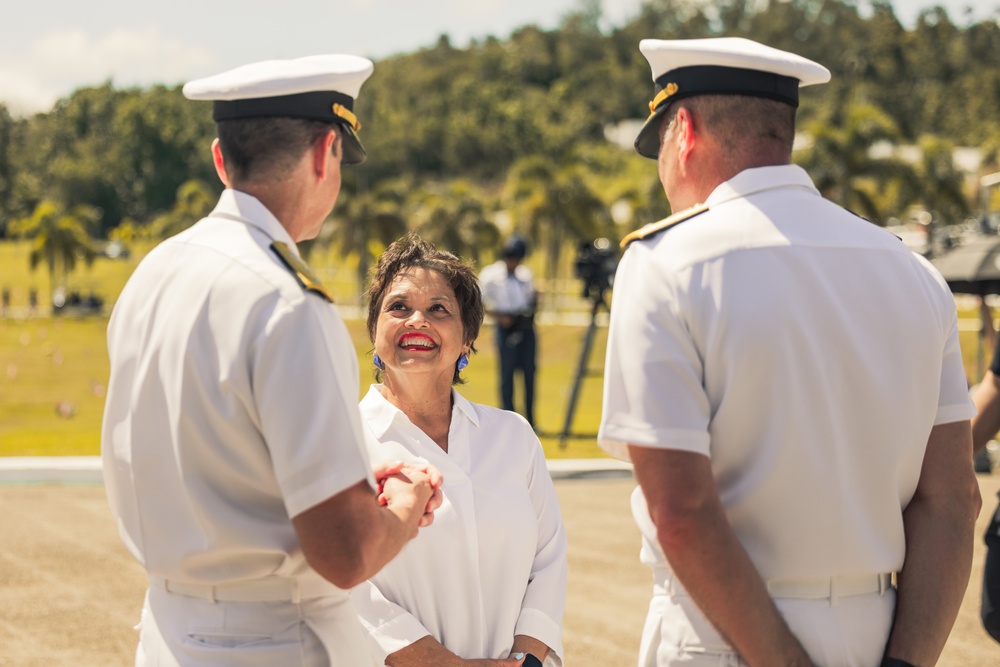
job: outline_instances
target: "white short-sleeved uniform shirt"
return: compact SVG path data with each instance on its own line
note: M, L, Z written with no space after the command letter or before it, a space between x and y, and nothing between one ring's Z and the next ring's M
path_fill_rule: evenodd
M512 275L508 270L506 262L500 260L484 268L480 273L479 277L484 303L487 311L506 314L515 314L530 311L535 298L535 290L532 273L528 267L523 264L518 264Z
M405 546L399 555L371 580L352 590L352 599L372 639L372 648L380 665L386 656L429 634L462 658L507 658L515 635L524 634L540 640L552 649L546 665L561 665L561 629L567 577L566 538L556 495L539 441L526 421L515 413L471 403L456 392L446 453L372 386L360 405L372 461L399 460L434 464L443 474L443 505L435 513L435 521Z
M269 247L274 240L296 247L280 223L255 197L227 189L210 216L155 248L139 265L116 304L107 330L111 369L102 434L102 452L107 493L126 546L151 575L188 583L214 584L248 581L268 576L316 576L306 563L289 519L371 476L355 400L358 371L351 340L333 305L302 287ZM331 595L347 596L330 585Z
M804 171L795 165L748 169L716 188L706 202L711 209L651 238L630 244L616 275L607 354L600 445L612 455L627 459L627 444L698 452L709 457L728 520L764 579L898 571L905 550L902 512L915 490L929 433L933 425L968 419L974 414L961 361L954 301L943 279L924 259L912 253L893 235L823 199Z

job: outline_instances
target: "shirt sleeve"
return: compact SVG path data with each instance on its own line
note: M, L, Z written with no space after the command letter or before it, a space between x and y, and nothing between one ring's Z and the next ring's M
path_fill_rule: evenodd
M479 278L481 290L485 308L488 311L495 312L498 304L497 292L498 286L495 277L495 272L492 265L484 268L480 274Z
M606 356L602 419L598 437L599 445L612 456L628 461L628 444L648 447L677 449L709 455L709 439L710 404L702 383L703 367L701 355L682 314L690 306L681 303L680 278L659 267L649 248L635 243L622 259L616 275Z
M387 656L408 646L423 637L431 634L416 617L399 605L387 599L373 582L366 581L351 590L351 598L363 627L368 633L370 650L377 659L378 664L383 664Z
M253 359L253 392L260 430L265 439L273 468L289 516L293 517L363 480L375 487L365 449L356 399L358 370L353 346L343 323L332 306L313 295L304 295L301 300L279 303L258 341Z
M536 550L523 602L515 627L515 635L522 634L532 637L546 644L551 650L552 661L546 660L546 664L551 664L560 667L563 650L561 639L562 622L566 593L567 565L567 539L553 482L546 466L543 449L534 434L527 435L536 442L535 452L528 478L528 492L537 516L538 533Z

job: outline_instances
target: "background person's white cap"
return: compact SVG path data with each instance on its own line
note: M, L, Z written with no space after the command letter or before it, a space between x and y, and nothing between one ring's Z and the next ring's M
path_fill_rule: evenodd
M659 149L659 118L671 103L689 96L708 94L728 94L770 98L798 107L798 87L828 82L831 73L823 66L806 58L743 38L726 37L683 40L667 40L645 39L640 42L640 50L649 62L656 87L656 95L650 103L650 115L636 139L634 148L643 156L656 159Z
M353 111L361 86L373 71L373 62L358 56L335 54L313 56L289 60L272 60L245 65L219 74L189 82L182 89L188 99L213 101L213 118L216 122L244 118L283 117L317 120L339 124L343 128L344 164L359 164L365 160L365 151L357 135L361 127Z

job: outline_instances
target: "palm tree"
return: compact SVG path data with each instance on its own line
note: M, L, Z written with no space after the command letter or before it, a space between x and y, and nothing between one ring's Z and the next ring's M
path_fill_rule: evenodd
M949 140L929 135L921 138L919 143L922 155L919 169L920 191L912 194L913 198L920 202L927 211L931 213L933 221L937 223L960 222L971 213L971 207L968 199L962 189L963 177L954 164L954 146Z
M615 234L608 208L589 186L580 167L574 164L556 166L544 157L532 156L515 163L508 180L507 195L513 213L522 221L519 226L534 243L545 248L546 279L555 279L564 244L571 241L589 240L597 236L607 236Z
M359 299L364 292L369 270L373 260L391 243L406 232L407 224L404 212L406 207L406 196L411 186L405 181L382 181L370 190L356 194L342 201L334 211L331 221L320 234L322 238L335 244L343 258L357 258L357 279Z
M188 180L178 188L175 201L170 210L155 217L150 223L147 229L148 234L152 239L160 240L170 237L189 227L210 213L214 208L217 198L216 192L202 180Z
M54 291L58 289L65 291L69 275L75 269L78 260L83 260L89 267L96 255L93 242L87 230L88 225L96 224L100 218L99 212L92 207L78 206L68 213L63 211L55 202L44 200L36 206L31 216L17 220L10 227L15 236L31 240L31 249L29 255L29 268L34 271L44 260L48 270L51 285Z
M899 207L899 202L881 202L878 196L892 186L910 188L919 187L916 172L907 162L893 157L873 157L870 151L874 145L884 142L890 145L897 143L901 136L894 120L880 108L868 103L859 103L850 105L831 118L815 121L804 128L812 139L812 144L798 162L810 173L818 189L827 197L846 208L863 214L875 220L884 219L889 206Z
M425 188L426 195L415 216L422 234L440 248L468 258L478 267L482 249L499 247L500 231L488 216L483 194L476 189L470 182L463 179L457 179L440 188Z

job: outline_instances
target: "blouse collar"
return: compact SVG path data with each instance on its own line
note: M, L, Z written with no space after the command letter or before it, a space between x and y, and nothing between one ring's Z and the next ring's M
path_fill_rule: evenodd
M359 406L362 415L376 437L382 439L392 426L395 419L402 419L409 423L408 417L380 393L381 384L372 384ZM454 407L462 414L477 428L479 427L479 419L473 403L461 395L452 387L451 392Z

